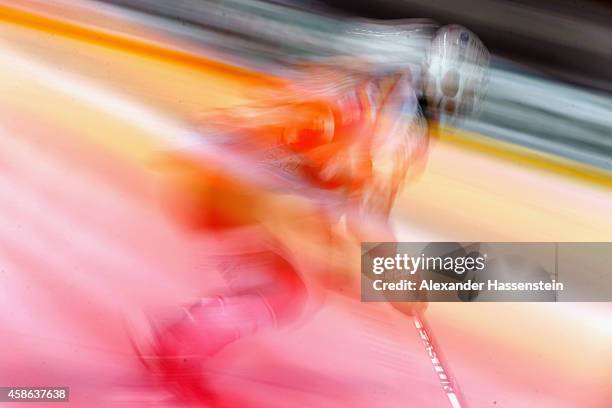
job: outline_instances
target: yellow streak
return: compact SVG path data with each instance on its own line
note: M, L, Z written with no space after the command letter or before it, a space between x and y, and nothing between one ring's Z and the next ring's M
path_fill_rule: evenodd
M612 172L555 155L531 149L518 145L498 140L478 134L456 129L444 129L440 134L440 141L449 144L473 151L480 152L492 157L496 157L519 164L578 179L612 189Z

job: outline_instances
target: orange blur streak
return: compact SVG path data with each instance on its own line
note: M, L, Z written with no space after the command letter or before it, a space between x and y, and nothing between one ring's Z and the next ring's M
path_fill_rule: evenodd
M224 77L239 76L241 80L250 82L250 85L261 85L278 86L283 84L282 80L253 71L227 64L198 55L176 49L169 48L131 37L126 37L106 31L91 28L82 26L75 22L61 21L28 11L20 10L0 4L0 19L8 23L25 26L33 29L61 35L69 38L87 41L94 44L140 54L160 60L171 60L176 63L199 69L214 70L216 74Z

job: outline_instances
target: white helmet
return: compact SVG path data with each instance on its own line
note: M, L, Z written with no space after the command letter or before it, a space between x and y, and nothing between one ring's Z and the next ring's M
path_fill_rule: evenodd
M441 124L454 124L458 118L470 115L477 109L486 92L488 82L490 54L477 36L469 30L459 25L449 25L440 28L435 34L432 40L425 59L424 69L423 88L428 110Z

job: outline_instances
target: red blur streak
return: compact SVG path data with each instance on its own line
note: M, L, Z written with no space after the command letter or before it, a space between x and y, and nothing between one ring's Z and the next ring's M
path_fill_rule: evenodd
M11 371L0 373L3 383L18 384L71 385L73 406L108 406L128 403L132 406L149 406L152 400L172 407L167 394L142 382L141 370L126 336L123 316L130 311L173 307L222 285L220 278L198 270L193 250L199 239L165 215L147 189L153 181L148 170L99 150L53 124L26 116L4 105L2 112L0 183L2 290L1 308L20 312L2 314L2 361ZM215 406L283 406L289 397L293 406L370 406L383 394L395 395L389 406L402 406L407 399L425 402L444 397L435 381L428 380L432 370L419 347L410 351L416 359L395 360L394 353L405 353L405 344L419 344L408 320L401 320L384 308L366 308L369 318L359 315L360 303L332 296L314 318L296 323L296 330L261 335L227 348L211 362L213 388L221 395ZM415 372L429 373L424 379L414 380ZM415 398L416 392L426 387L431 391ZM367 337L355 336L355 332L370 333ZM321 302L315 295L310 303ZM339 332L338 325L348 326Z

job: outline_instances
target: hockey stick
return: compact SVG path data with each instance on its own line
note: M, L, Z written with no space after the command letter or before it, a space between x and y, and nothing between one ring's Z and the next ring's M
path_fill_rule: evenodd
M460 395L456 381L451 377L447 368L448 364L445 363L440 353L438 352L439 348L433 337L433 334L422 313L420 313L414 316L413 320L422 342L435 370L436 374L452 408L465 408L467 407Z

